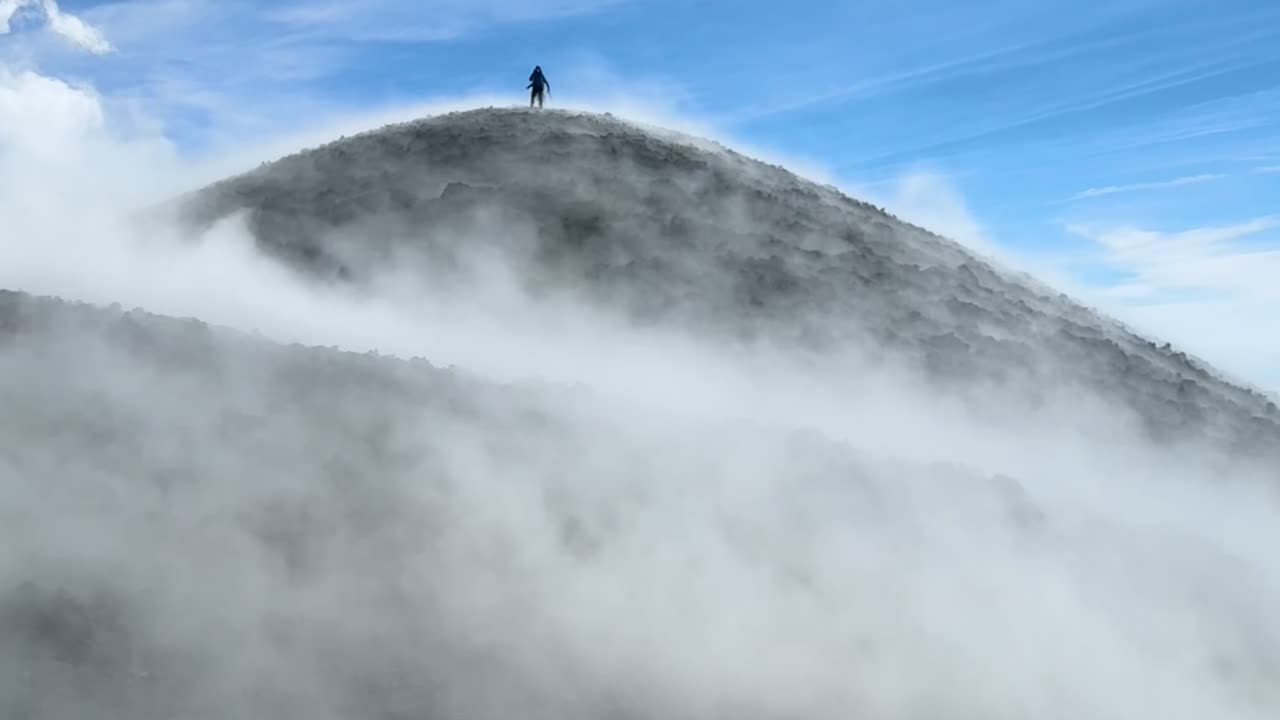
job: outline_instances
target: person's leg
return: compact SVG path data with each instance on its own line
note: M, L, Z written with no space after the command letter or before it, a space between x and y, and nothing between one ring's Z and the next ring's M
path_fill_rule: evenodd
M544 97L544 91L539 91L538 96L538 105L540 109L543 107Z

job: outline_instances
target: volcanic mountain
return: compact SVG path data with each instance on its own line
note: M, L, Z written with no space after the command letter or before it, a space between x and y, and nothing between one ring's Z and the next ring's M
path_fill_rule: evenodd
M758 339L821 352L850 342L898 367L917 367L925 378L986 392L987 387L1015 388L1033 402L1051 388L1097 394L1133 409L1155 436L1171 440L1212 435L1238 450L1256 452L1278 446L1280 413L1267 396L1226 382L1211 368L1167 344L1147 339L1021 274L1003 270L959 245L819 184L697 138L590 114L487 109L450 114L381 129L293 155L194 193L180 203L186 221L200 226L242 212L261 248L304 270L353 282L391 266L412 266L422 276L456 277L459 254L481 247L520 261L519 275L527 293L573 290L585 301L614 308L634 321L678 326L718 338Z
M488 108L427 118L333 141L182 196L145 218L176 231L139 246L164 260L235 239L250 246L240 274L204 310L250 296L260 317L306 322L313 343L191 318L0 289L0 718L576 718L1273 717L1280 711L1280 600L1274 496L1280 413L1264 395L1228 382L1211 368L956 244L825 186L703 140L596 114Z

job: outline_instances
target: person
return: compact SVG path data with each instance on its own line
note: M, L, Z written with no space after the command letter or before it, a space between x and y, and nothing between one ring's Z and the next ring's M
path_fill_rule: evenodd
M544 89L549 92L550 88L550 84L544 75L540 66L535 66L533 72L529 78L530 82L527 88L531 90L530 107L533 107L535 99L539 108L543 108L543 103Z

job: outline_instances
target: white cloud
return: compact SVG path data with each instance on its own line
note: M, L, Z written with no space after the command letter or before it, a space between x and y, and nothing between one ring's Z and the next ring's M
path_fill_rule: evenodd
M55 0L0 0L0 34L8 33L12 30L11 21L21 10L32 9L42 13L47 26L50 31L90 53L102 55L113 51L113 46L99 30L77 17L62 11Z
M30 0L0 0L0 34L8 34L11 30L11 22L13 18L21 8L28 4Z
M1274 389L1280 389L1280 334L1268 331L1280 311L1280 238L1270 233L1280 227L1279 216L1267 216L1227 225L1202 227L1170 232L1127 226L1098 227L1087 224L1070 225L1068 230L1092 243L1083 270L1100 269L1122 272L1130 277L1121 282L1094 287L1088 294L1115 315L1143 330L1180 346L1235 374Z
M65 234L57 243L82 251L105 216L119 214L121 207L138 207L170 195L181 178L175 148L164 139L153 135L135 138L118 135L101 96L90 87L81 87L30 71L15 72L0 66L0 186L0 196L4 197L0 254L15 254L0 262L11 270L20 266L22 253L30 253L36 240L23 229L56 227Z
M1280 286L1273 281L1280 266L1280 243L1270 246L1242 245L1238 241L1254 237L1280 226L1280 217L1261 217L1237 224L1197 228L1174 232L1164 232L1128 226L1101 228L1078 224L1069 226L1070 231L1093 242L1102 252L1101 261L1109 267L1134 273L1134 279L1114 289L1135 297L1148 297L1186 291L1217 291L1280 298Z
M47 150L60 150L59 146L70 135L81 135L88 131L101 127L103 120L102 108L95 93L86 88L74 88L65 82L30 71L14 72L0 66L0 147L20 148L27 152L43 152Z
M1114 194L1199 184L1224 178L1223 174L1199 174L1160 181L1137 183L1122 185L1115 185L1088 189L1074 195L1070 200L1077 200L1101 197Z
M1260 167L1255 169L1255 172L1262 174L1273 174L1280 173L1280 165L1271 165Z
M88 51L95 54L106 54L113 50L111 43L104 37L100 31L86 23L77 17L60 11L55 0L43 0L43 6L50 29L55 33L67 39Z

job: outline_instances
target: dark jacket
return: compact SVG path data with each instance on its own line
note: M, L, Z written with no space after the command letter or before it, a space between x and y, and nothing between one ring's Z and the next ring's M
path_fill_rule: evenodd
M544 88L550 90L550 85L539 66L535 69L529 78L530 82L527 88L531 88L536 92L542 92Z

